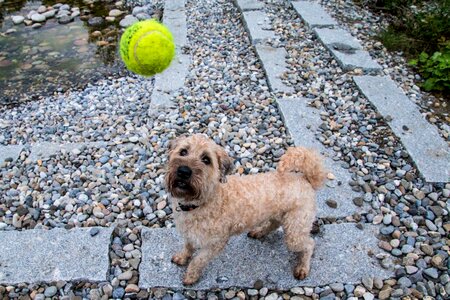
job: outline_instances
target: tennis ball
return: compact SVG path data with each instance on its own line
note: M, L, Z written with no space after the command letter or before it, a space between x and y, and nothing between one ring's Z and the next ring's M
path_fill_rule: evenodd
M145 76L152 76L165 70L170 64L175 54L175 46L172 34L167 27L157 21L152 19L138 22L127 28L121 38L120 43L120 54L125 64L130 71Z

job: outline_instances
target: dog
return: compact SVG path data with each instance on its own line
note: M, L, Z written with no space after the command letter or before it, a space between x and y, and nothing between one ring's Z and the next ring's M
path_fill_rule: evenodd
M189 264L183 280L183 285L191 285L197 282L206 266L226 245L231 236L247 232L249 237L259 239L282 226L284 233L285 242L289 250L295 252L298 258L293 273L296 279L303 279L309 274L311 258L315 244L310 234L316 213L315 190L321 187L326 177L321 156L311 150L300 147L289 148L281 158L276 171L244 176L237 175L227 176L233 171L233 162L224 149L205 136L197 134L187 137L180 137L170 142L169 147L168 169L165 178L166 187L171 198L176 228L184 238L184 249L172 256L172 262L181 266Z

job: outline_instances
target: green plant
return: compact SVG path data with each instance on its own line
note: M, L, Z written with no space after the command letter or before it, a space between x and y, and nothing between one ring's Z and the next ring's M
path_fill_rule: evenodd
M417 59L410 60L410 64L417 67L425 81L422 85L423 88L428 91L434 90L441 91L450 91L450 42L447 42L445 47L443 47L442 51L438 51L434 52L431 56L425 52L422 52Z

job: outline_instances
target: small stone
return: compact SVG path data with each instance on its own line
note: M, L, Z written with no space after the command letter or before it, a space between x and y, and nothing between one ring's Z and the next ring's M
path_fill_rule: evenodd
M58 19L58 23L63 24L67 24L75 20L74 19L72 16L62 16L62 17Z
M137 18L131 15L127 15L124 19L121 20L119 24L120 26L125 28L130 26L139 21Z
M440 254L436 254L438 255L433 256L431 260L432 267L433 266L437 268L441 268L444 261L444 256L443 258Z
M378 297L382 300L389 299L390 295L391 297L392 288L389 287L380 291Z
M354 295L357 297L362 297L363 295L366 291L366 289L365 288L361 286L357 286L354 291Z
M45 289L44 294L47 297L53 297L55 294L56 296L57 290L56 286L50 286Z
M113 298L117 298L122 299L125 293L125 290L121 287L117 287L119 288L114 289L113 294L112 293Z
M434 231L438 230L437 229L436 225L430 220L426 219L428 220L425 220L425 223L429 230Z
M362 282L365 287L369 290L372 290L373 286L373 278L369 276L363 276L362 278Z
M418 270L418 268L414 266L407 266L405 267L407 274L413 274L417 272Z
M335 209L338 206L336 201L331 199L327 199L329 200L326 200L326 204L330 207Z
M401 286L399 287L405 288L409 288L412 284L412 282L406 277L401 277L398 281L397 283Z
M437 269L435 268L429 268L424 270L425 275L426 275L434 279L437 279L439 275Z
M32 15L31 18L32 21L42 23L40 22L45 22L46 19L44 15L37 13L36 13Z
M414 247L410 245L406 244L401 248L402 253L406 254L410 253L414 251Z
M427 244L422 244L420 247L421 250L427 255L432 256L434 252L433 247Z
M330 288L335 292L340 292L344 291L344 285L341 283L332 283L334 284L330 284Z
M278 294L274 292L275 293L272 293L265 297L265 300L277 300L278 298Z
M258 290L254 289L249 289L248 288L247 293L250 297L255 296L259 295L258 294Z
M128 293L135 293L139 292L140 289L139 288L136 284L128 284L125 289L125 292Z
M109 13L109 16L113 17L117 17L123 14L124 13L120 10L116 9L112 9Z
M92 228L89 232L92 237L98 234L100 230L98 229L100 228Z
M23 23L25 19L23 16L11 16L12 22L16 25Z
M132 278L132 274L133 275L131 270L127 270L129 271L126 271L118 275L118 279L121 280L130 280Z
M364 300L372 300L374 299L374 295L368 292L364 293L363 296Z

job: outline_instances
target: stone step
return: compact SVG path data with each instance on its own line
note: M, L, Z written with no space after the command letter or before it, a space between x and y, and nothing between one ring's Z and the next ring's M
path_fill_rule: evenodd
M328 27L338 25L336 21L323 9L321 5L315 2L305 1L293 1L292 5L297 12L303 20L308 26L312 28L317 27Z
M344 30L340 29L318 28L314 28L315 33L327 49L331 52L345 72L356 68L360 68L364 71L376 71L381 70L381 66L377 62L373 61L370 55L367 51L362 50L362 46L360 44L351 34Z
M174 59L169 67L163 72L155 76L155 82L151 97L151 107L156 108L156 107L161 108L168 107L174 104L171 100L173 99L175 92L184 86L185 80L187 76L190 63L190 56L183 54L178 54Z
M182 54L182 48L187 45L187 24L185 6L185 0L174 0L172 1L165 1L165 7L163 23L170 29L173 35L177 50L177 53L170 66L163 72L155 76L155 82L151 97L151 105L152 109L169 107L173 105L172 99L174 98L176 91L183 87L187 76L190 63L190 56L188 55Z
M242 11L261 10L264 6L263 2L256 0L234 0L234 1L238 8Z
M353 78L356 84L361 91L381 114L389 125L396 136L399 137L403 145L406 149L422 175L427 182L450 182L450 153L448 144L441 137L436 127L427 122L421 114L417 107L402 91L391 79L385 76L381 77L373 76L355 76Z
M276 48L268 45L256 44L255 46L257 54L260 60L264 70L266 74L267 81L270 88L273 92L290 93L294 92L293 88L284 84L281 79L282 74L287 71L286 61L287 51L283 48Z
M261 280L265 287L284 290L297 286L320 286L335 283L354 284L360 282L362 276L375 276L388 279L393 273L380 267L374 255L381 251L377 246L377 228L372 225L365 225L362 230L358 229L354 223L324 225L321 234L315 237L316 246L312 261L312 267L310 275L304 280L300 281L293 277L292 272L295 255L287 250L284 243L282 232L278 231L261 240L250 239L243 235L232 238L222 253L207 266L199 282L190 288L198 290L217 288L242 287L252 287L257 280ZM140 265L140 279L139 284L141 288L164 287L176 289L184 288L181 280L186 268L177 266L171 262L172 255L181 248L182 241L174 229L146 229L142 230L142 261Z
M264 11L257 10L255 11L245 11L242 13L244 24L248 32L249 32L250 38L253 44L259 43L265 40L271 39L275 39L275 32L271 28L271 24Z
M19 157L20 154L24 148L24 146L22 145L9 145L3 146L5 145L0 145L0 165L3 163L7 160L11 161L16 161Z
M109 268L109 247L113 228L94 227L68 230L63 229L14 231L0 231L0 284L11 285L22 283L34 284L43 282L68 281L89 281L93 282L106 281Z
M47 142L35 143L37 144L32 145L31 150L29 157L30 160L35 161L39 159L46 159L53 155L54 155L60 152L64 152L69 153L71 152L76 154L81 149L85 147L90 147L99 148L107 146L107 142L92 142L72 143L68 143L62 144Z
M185 0L172 0L170 1L165 1L165 7L163 19L163 23L169 28L174 38L175 43L178 49L179 49L187 45L187 28L186 19L185 4Z
M335 180L328 180L325 187L318 191L317 195L318 211L318 217L344 217L349 216L364 209L355 205L352 200L361 195L352 190L348 183L351 179L349 172L341 166L341 161L337 161L333 160L334 152L326 147L316 139L314 132L318 129L322 122L320 116L320 110L315 109L307 105L307 99L301 98L293 98L291 99L277 99L278 104L285 124L296 146L305 146L316 150L324 156L325 160L325 165L329 172L335 176ZM337 207L333 208L325 203L330 199L336 201Z

